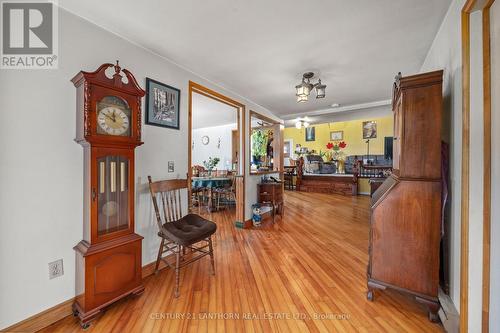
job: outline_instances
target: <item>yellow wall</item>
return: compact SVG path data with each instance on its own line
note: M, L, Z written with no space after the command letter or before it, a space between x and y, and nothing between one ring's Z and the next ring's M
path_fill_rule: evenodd
M393 136L393 116L388 117L330 123L311 125L315 127L315 141L305 142L305 129L285 128L284 133L284 140L290 139L293 140L293 145L292 150L295 151L295 145L300 143L302 147L306 147L319 153L320 151L327 152L326 144L330 142L330 132L343 130L343 141L347 143L347 147L343 151L346 156L353 155L366 155L367 151L367 145L362 137L362 123L368 120L377 122L377 138L370 139L370 154L384 154L384 137L389 136ZM370 189L367 179L359 179L358 193L369 193Z
M367 145L362 137L362 125L363 121L372 120L376 121L377 125L377 138L370 139L370 154L384 154L384 137L389 136L393 136L393 117L389 116L382 118L375 118L363 120L358 120L312 125L311 126L315 127L316 141L305 142L305 129L285 128L284 133L284 140L292 139L294 147L291 148L295 151L295 145L300 143L303 147L307 147L311 150L322 151L327 151L326 145L330 140L330 131L344 131L343 141L347 142L347 146L343 151L346 156L353 155L366 155L367 151Z

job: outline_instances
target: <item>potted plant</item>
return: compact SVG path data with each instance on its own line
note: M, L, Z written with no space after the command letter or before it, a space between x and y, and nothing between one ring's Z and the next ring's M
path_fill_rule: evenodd
M209 157L208 161L203 161L203 164L206 170L208 171L210 177L212 175L212 171L220 161L220 158L216 157Z
M267 146L268 136L266 132L264 131L258 130L254 130L251 137L252 139L252 151L253 163L258 166L260 166L262 157L266 156L267 152Z

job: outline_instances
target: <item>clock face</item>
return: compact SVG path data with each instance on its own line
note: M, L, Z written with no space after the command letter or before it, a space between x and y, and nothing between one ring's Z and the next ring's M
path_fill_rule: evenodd
M116 96L107 96L97 103L97 134L116 136L130 136L131 111L126 101Z
M203 135L202 140L203 145L207 145L209 142L209 138L208 136L204 136Z
M108 106L99 111L98 118L98 124L101 129L106 133L110 135L124 135L129 128L129 121L128 117L123 110L112 106Z

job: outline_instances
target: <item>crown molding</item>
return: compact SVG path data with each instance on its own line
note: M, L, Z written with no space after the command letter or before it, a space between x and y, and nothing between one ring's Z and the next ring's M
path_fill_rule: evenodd
M387 100L383 100L357 104L342 106L333 108L323 109L318 110L314 111L304 112L289 114L281 116L281 118L287 120L308 116L314 116L331 114L345 112L350 111L367 109L379 107L384 106L391 105L391 100L389 99Z

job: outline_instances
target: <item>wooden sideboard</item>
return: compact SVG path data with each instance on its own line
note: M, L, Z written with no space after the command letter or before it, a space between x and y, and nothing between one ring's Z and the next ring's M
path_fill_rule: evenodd
M296 189L298 191L324 193L332 193L355 196L357 195L358 181L357 173L351 174L320 174L316 175L312 174L304 174L303 170L304 160L301 156L298 162L297 170Z
M392 288L410 294L428 307L430 321L438 321L439 254L441 219L441 134L442 112L442 70L428 73L405 77L398 76L394 85L393 102L394 122L393 173L373 194L371 204L371 212L367 298L373 301L374 289Z
M265 205L269 205L272 209L273 222L276 214L278 214L282 217L283 216L284 202L284 183L267 182L269 183L258 183L258 203Z

